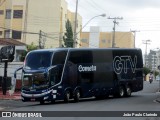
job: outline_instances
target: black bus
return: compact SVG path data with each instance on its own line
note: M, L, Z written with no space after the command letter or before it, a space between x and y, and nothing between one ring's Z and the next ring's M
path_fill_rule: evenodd
M118 48L100 49L95 49L87 48L89 49L63 48L57 48L55 49L49 49L35 50L28 53L25 59L23 68L22 69L22 92L21 90L22 101L40 101L41 105L46 101L50 101L52 102L56 100L63 100L67 102L71 99L73 99L78 102L80 98L93 97L99 98L104 97L111 95L122 97L127 96L131 96L131 93L139 91L143 89L143 66L142 53L140 49L122 49Z

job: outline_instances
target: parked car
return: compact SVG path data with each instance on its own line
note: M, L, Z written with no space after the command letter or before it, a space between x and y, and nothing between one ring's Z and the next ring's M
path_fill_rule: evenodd
M157 81L160 80L160 75L157 75L156 78Z

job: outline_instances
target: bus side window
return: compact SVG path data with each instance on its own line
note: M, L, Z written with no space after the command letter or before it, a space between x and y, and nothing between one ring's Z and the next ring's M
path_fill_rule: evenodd
M56 65L60 64L64 65L65 59L66 59L67 51L59 51L61 52L56 52L53 57L52 64L52 65Z
M57 68L53 68L51 71L50 79L51 81L51 85L54 84L56 84L60 82L63 69L66 57L67 53L67 51L62 51L58 52L55 52L54 57L53 55L52 66L55 66Z

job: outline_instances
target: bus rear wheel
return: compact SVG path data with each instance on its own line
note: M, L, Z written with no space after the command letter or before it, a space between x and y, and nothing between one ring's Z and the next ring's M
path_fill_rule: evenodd
M125 95L126 97L130 97L132 92L130 86L127 86L126 88Z
M119 97L124 97L125 91L124 92L124 87L120 86L119 91Z
M69 91L66 91L64 97L64 102L68 103L70 98L70 94L71 95Z
M74 94L74 100L75 102L79 102L80 96L80 91L78 90L76 90Z
M124 97L125 93L124 87L122 86L120 86L117 92L114 96L117 97Z

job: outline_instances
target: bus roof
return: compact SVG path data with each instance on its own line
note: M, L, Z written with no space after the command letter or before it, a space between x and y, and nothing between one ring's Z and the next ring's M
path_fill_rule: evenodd
M68 50L72 50L70 51L77 50L142 50L139 48L52 48L48 49L44 49L32 50L35 52L50 51L55 51Z

